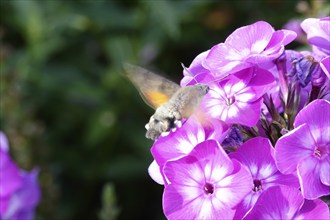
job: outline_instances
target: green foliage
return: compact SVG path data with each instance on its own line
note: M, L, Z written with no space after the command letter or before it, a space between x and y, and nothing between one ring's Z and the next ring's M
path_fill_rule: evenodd
M147 173L147 169L152 160L150 149L152 142L144 138L144 124L149 120L152 110L144 104L133 86L123 77L121 65L123 61L134 63L144 66L153 66L168 73L172 73L171 78L178 81L181 77L181 62L188 66L195 56L216 44L225 40L226 36L238 27L252 23L258 20L266 20L277 28L281 27L288 19L298 15L295 8L298 1L258 1L254 0L238 1L205 1L199 0L163 1L66 1L2 0L0 16L1 22L0 30L1 44L0 60L1 66L1 106L0 127L9 137L12 155L22 168L27 169L37 166L41 168L40 181L43 190L41 203L37 211L37 219L43 220L74 219L97 219L101 209L100 219L132 219L164 219L161 204L162 187L153 182ZM116 197L112 187L116 187Z
M116 204L116 199L114 187L112 184L108 183L103 187L102 196L102 209L99 215L100 220L111 220L116 219L120 211Z

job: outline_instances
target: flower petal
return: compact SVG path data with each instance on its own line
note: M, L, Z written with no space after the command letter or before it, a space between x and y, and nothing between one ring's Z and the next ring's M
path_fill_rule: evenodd
M253 184L252 177L247 169L241 165L238 161L234 160L233 159L233 163L236 168L236 172L233 172L232 174L225 177L219 181L215 184L215 195L218 199L220 201L230 207L233 207L240 203L245 196L250 192L253 186Z
M241 100L250 101L248 102L255 101L264 95L268 91L272 88L274 87L275 79L272 74L268 71L260 68L254 68L254 75L250 81L247 87L246 87L238 92L240 93L235 95L236 99ZM246 97L250 97L247 100Z
M271 25L264 21L260 21L253 24L239 28L236 30L226 39L225 44L233 48L241 53L245 55L252 54L261 53L265 49L272 37L274 30Z
M264 52L265 53L270 55L276 53L277 56L281 55L281 47L286 45L293 41L297 36L298 35L294 32L289 30L279 30L274 32L271 39Z
M220 78L226 76L230 74L250 67L254 65L253 64L242 62L243 58L241 54L222 43L219 44L214 46L213 46L210 51L208 55L202 64L206 69L210 70L213 75Z
M194 59L189 67L190 68L185 68L183 72L184 76L180 83L181 86L193 85L197 83L206 83L214 80L213 76L211 75L209 70L208 70L202 66L202 63L208 54L209 50L200 54Z
M326 100L322 99L317 99L309 104L298 113L295 120L294 124L295 128L305 123L307 123L313 136L315 140L318 144L325 144L329 145L329 153L330 151L330 116L329 118L330 112L330 102Z
M304 159L314 154L314 150L315 142L307 124L304 124L289 132L280 138L277 142L275 148L275 158L276 164L278 168L282 173L286 174L290 174L295 172L299 161Z
M239 203L246 194L250 191L251 187L252 179L248 171L244 168L236 161L231 161L223 150L216 141L208 140L197 145L188 155L176 160L167 162L164 167L164 173L170 184L165 186L163 201L164 205L164 212L169 219L186 218L194 219L199 218L212 219L227 218L232 218L234 214L234 210L229 210ZM214 188L214 192L207 194L204 188L206 183L212 184Z
M196 216L196 212L192 210L194 210L198 209L199 210L203 201L201 200L204 198L199 198L199 194L195 195L196 191L195 192L196 188L192 188L191 192L187 188L185 189L188 193L183 194L182 191L181 187L176 185L167 185L163 195L163 207L164 213L168 219L194 219ZM196 196L196 199L191 199L188 197L184 197L185 194L189 196L189 192L190 192L190 195Z
M330 36L330 24L329 19L308 18L304 20L301 24L302 29L307 33L307 37L310 44L329 50Z
M164 185L164 180L162 174L160 170L160 168L156 161L155 160L149 165L148 172L149 174L152 179L156 182L161 185Z
M326 185L330 186L330 155L328 155L321 160L320 161L321 165L320 170L320 179L323 184Z
M244 219L248 220L261 219L293 219L304 201L299 190L298 189L285 186L275 186L268 189L262 193L254 206L250 212L246 216Z
M275 164L274 155L274 150L271 145L270 141L266 138L257 137L251 139L247 141L242 145L240 147L236 152L229 154L230 158L236 159L248 168L253 177L259 179L264 179L272 175L277 172L277 168Z
M197 144L205 140L205 134L202 125L194 117L190 117L183 125L174 132L172 132L168 135L160 138L156 141L151 149L151 152L154 158L157 162L161 169L161 171L166 161L181 157L188 154Z
M9 151L9 147L8 140L5 134L4 133L0 131L0 150L5 151L3 152L7 152Z
M321 196L330 194L330 186L327 186L322 183L320 179L320 171L321 165L318 158L313 157L309 157L299 162L297 169L298 171L298 175L300 183L303 196L307 199L315 199Z
M21 187L22 183L22 179L19 173L19 169L15 163L10 159L8 154L0 150L1 165L0 168L0 197L5 197L9 196L14 192Z
M329 219L330 213L329 214L329 209L326 203L319 199L315 199L317 200L305 200L303 205L299 212L300 213L296 215L295 219L316 219L325 220Z
M324 58L320 61L320 66L328 78L330 79L330 56L328 56Z
M261 110L262 100L263 99L259 99L259 100L250 103L246 103L238 101L235 102L228 110L226 117L221 117L221 120L223 120L228 123L235 123L253 127L258 122Z

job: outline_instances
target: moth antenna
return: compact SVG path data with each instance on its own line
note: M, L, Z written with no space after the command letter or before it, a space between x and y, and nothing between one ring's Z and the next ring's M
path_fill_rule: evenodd
M199 83L196 79L195 77L197 77L191 73L185 65L181 62L180 62L182 67L183 67L184 70L188 72L188 74L192 77L196 84L197 83L198 84Z
M186 66L185 67L183 63L181 63L181 65L184 69L185 70L189 73L190 76L192 77L196 84L200 84L201 83L197 81L196 78L198 76L201 74L203 73L201 73L195 74L195 75L190 72ZM212 80L211 83L213 82Z
M199 83L196 79L197 76L201 74L203 73L200 73L195 75L191 73L185 65L181 62L180 62L182 67L183 67L184 70L188 72L188 74L192 77L195 82L196 83L198 84ZM208 85L212 83L220 81L224 79L230 75L231 74L228 74L223 77L216 79L215 78L214 80L204 83Z

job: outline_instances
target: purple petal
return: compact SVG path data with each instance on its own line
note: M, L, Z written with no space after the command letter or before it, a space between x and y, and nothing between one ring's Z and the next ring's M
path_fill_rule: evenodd
M249 69L240 70L242 71L237 72L229 77L225 80L221 81L219 84L219 86L223 88L226 94L227 99L228 98L240 92L249 85L253 75L255 74L255 69L253 68L247 68ZM251 100L249 99L248 99L244 101L246 102Z
M6 152L10 151L9 150L9 147L8 140L6 136L3 132L0 131L0 150Z
M250 81L247 87L238 92L240 93L235 95L238 100L255 101L261 97L268 91L273 87L274 87L275 79L272 74L268 71L263 69L258 68L254 68L254 75Z
M296 175L290 174L285 175L278 171L271 176L264 180L263 181L263 188L265 189L269 188L273 186L284 185L292 187L299 188L300 186L298 177Z
M311 133L309 129L308 125L304 124L297 128L296 128L283 136L277 141L275 148L275 158L276 164L278 168L282 173L286 174L290 174L295 172L299 161L304 159L314 154L314 150L315 142Z
M241 61L245 58L240 53L234 50L222 43L211 48L211 49L208 55L202 64L205 68L209 69L214 76L220 77L224 77L230 74L250 67L254 65L250 63L243 62Z
M321 67L323 71L330 80L330 56L327 56L327 57L321 60L320 63L320 67Z
M316 158L311 156L306 158L299 162L297 169L298 171L298 175L301 186L302 193L305 199L315 199L321 196L330 194L330 186L327 186L322 183L320 179L320 170L321 168L319 160L319 159Z
M231 153L229 156L238 160L249 169L253 179L257 179L261 181L262 189L265 190L272 186L281 185L285 185L292 186L298 188L299 186L299 182L297 177L293 175L285 175L279 172L275 164L274 155L274 150L268 138L257 137L249 140L242 145L235 153Z
M199 122L194 117L190 117L183 125L174 132L171 132L168 136L161 137L156 141L151 149L151 152L154 158L157 162L161 169L166 161L181 157L187 154L199 143L205 140L205 134L203 128Z
M223 203L224 203L230 207L233 207L240 203L245 196L250 192L252 187L253 187L253 183L251 175L247 169L241 165L238 161L234 160L232 160L234 167L234 172L222 179L218 181L216 185L215 184L216 192L216 197ZM219 171L217 169L216 169L212 171L214 172L214 173Z
M301 23L302 30L303 29L307 34L307 36L309 43L318 47L323 48L329 51L330 37L330 22L326 19L320 20L322 19L313 18L309 18L305 20Z
M34 215L34 210L39 202L40 198L40 189L38 183L38 170L34 169L29 173L21 171L21 176L23 179L23 183L21 188L17 191L15 193L11 198L9 202L8 209L3 215L3 219L33 219Z
M274 32L271 39L264 52L265 53L270 55L276 53L278 57L282 53L279 53L281 49L281 46L284 46L288 44L294 40L297 36L297 35L295 32L287 30L279 30Z
M273 34L274 30L271 25L264 21L260 21L251 25L245 26L237 29L226 39L225 44L237 51L240 51L241 54L246 56L250 54L255 54L263 52L266 47L271 39Z
M256 137L258 138L253 138L245 142L235 153L231 153L229 156L238 160L249 169L253 177L253 178L264 179L274 174L277 170L274 159L273 154L274 154L274 150L271 145L270 141L266 138Z
M294 173L299 162L314 154L314 150L315 142L311 133L310 132L308 125L304 124L297 128L296 128L283 136L277 141L275 148L275 159L277 167L281 172L285 174L289 174Z
M257 100L257 101L249 103L245 103L237 101L236 100L235 104L230 107L227 112L227 116L225 122L230 123L236 123L252 127L253 126L258 122L261 110L262 99ZM220 118L223 120L224 117Z
M251 192L246 196L245 197L242 201L236 208L236 210L235 215L233 219L242 219L255 204L257 200L262 192L263 191L259 191L255 192L251 190Z
M247 170L240 165L236 160L232 162L222 148L218 145L216 141L209 140L199 144L192 150L190 154L175 161L168 161L164 167L164 173L170 184L165 187L163 202L164 212L169 219L186 218L192 219L197 218L205 218L203 219L213 218L217 219L222 218L232 218L234 214L234 210L229 210L239 203L244 196L250 191L252 179ZM207 195L204 188L206 183L212 184L214 191Z
M247 62L256 64L262 68L266 69L268 69L264 67L264 65L269 66L271 66L270 63L273 60L277 58L283 53L285 49L284 46L280 46L278 52L270 55L266 54L260 54L250 55L245 61Z
M22 183L22 179L19 173L19 169L15 163L10 159L8 154L0 150L0 156L1 160L0 167L0 197L8 197L20 187L21 187Z
M1 202L0 211L0 217L3 216L3 215L6 211L8 209L10 197L9 196L7 197L0 197L0 204Z
M330 155L326 155L325 157L320 160L320 178L321 182L325 185L330 186Z
M300 208L302 206L304 201L299 190L298 189L285 186L276 186L268 189L262 193L254 206L250 212L249 212L244 219L248 220L249 219L253 220L256 219L293 219Z
M213 47L203 63L203 67L204 66L217 76L225 76L232 73L248 68L254 65L254 61L252 59L247 62L243 62L251 55L258 54L262 53L268 44L272 36L274 29L266 22L261 21L250 25L239 28L232 33L226 40L225 42L217 45ZM268 61L270 58L266 58L262 61ZM256 58L253 59L256 61L261 61Z
M203 125L207 141L208 140L215 140L219 142L217 143L220 143L225 139L228 132L229 132L229 128L227 124L222 121L217 119L212 118L210 119L203 119L205 120L209 120L203 122Z
M186 200L185 197L181 196L182 193L180 188L178 189L173 185L169 185L164 192L163 199L163 207L165 215L169 219L227 219L231 219L234 214L234 210L222 205L216 198L211 199L203 197L203 195L193 200Z
M160 168L156 161L154 160L150 165L148 169L148 172L151 178L156 182L161 185L164 185L164 180L162 174L160 170Z
M202 63L208 54L209 50L198 55L192 62L190 66L183 71L184 77L181 81L180 84L182 86L193 85L197 83L206 83L214 80L213 76L211 75L209 70L205 69L202 65Z
M329 146L329 150L328 152L330 152L330 145L329 145L330 141L330 116L329 118L330 112L330 102L326 100L322 99L317 99L309 104L299 112L295 119L294 126L297 127L307 122L309 126L313 136L315 140L318 144L328 144Z
M329 209L326 203L319 199L315 200L305 200L303 205L299 212L296 216L295 219L322 219L326 220L329 219L330 213L329 214Z

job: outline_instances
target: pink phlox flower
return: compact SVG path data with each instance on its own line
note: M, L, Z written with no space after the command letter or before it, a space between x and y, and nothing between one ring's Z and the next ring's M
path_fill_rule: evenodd
M197 116L193 115L179 128L165 136L162 136L157 139L151 149L151 152L155 160L149 168L149 174L157 183L164 184L163 173L162 170L165 163L169 160L174 160L184 156L191 152L197 144L209 139L215 140L221 143L225 137L228 126L219 120L215 119L211 119L208 121L200 121Z
M203 100L202 105L203 110L209 115L214 118L218 118L223 121L229 124L233 124L235 123L253 127L259 119L261 110L262 98L263 95L274 86L275 81L271 73L266 70L255 67L246 69L242 70L232 75L221 81L210 84L210 90Z
M286 185L294 187L298 189L299 187L299 182L297 177L291 174L285 175L279 172L276 166L274 156L274 150L268 138L257 137L249 140L239 147L236 152L229 154L229 157L237 160L244 166L248 169L253 180L252 185L253 185L249 193L237 207L237 210L235 215L235 219L241 219L254 205L258 198L264 191L273 186L282 185Z
M268 219L312 219L325 220L329 219L329 210L326 204L321 200L307 200L303 198L300 192L297 188L286 186L275 186L268 189L263 193L262 193L252 209L243 220Z
M276 165L281 172L285 174L298 174L300 185L303 196L307 199L314 199L324 195L330 194L330 174L329 176L330 166L330 105L329 101L321 99L317 99L300 111L296 117L294 124L294 129L280 138L276 144L275 153Z
M210 70L212 74L218 77L222 77L249 67L269 63L280 56L284 51L284 46L288 44L295 39L297 34L295 32L287 30L281 30L275 31L271 25L264 21L260 21L253 24L239 28L232 33L226 40L225 42L217 45L212 48L203 63L203 65L206 69Z
M164 169L164 174L168 180L169 184L165 186L163 197L163 207L165 215L169 219L231 219L235 212L234 208L244 197L250 190L252 186L252 178L248 172L240 163L235 160L230 160L228 156L217 142L213 140L208 140L199 144L187 155L177 160L166 162Z

